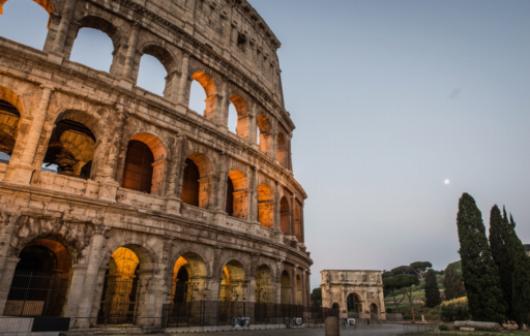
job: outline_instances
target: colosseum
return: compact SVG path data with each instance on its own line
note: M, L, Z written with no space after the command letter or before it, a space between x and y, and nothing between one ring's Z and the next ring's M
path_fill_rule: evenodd
M304 244L303 206L307 194L293 176L290 147L294 126L284 104L277 51L281 43L247 0L34 0L49 16L46 39L42 51L6 38L0 38L0 260L0 312L4 317L45 316L69 318L70 329L81 329L121 324L153 328L181 323L224 324L239 316L249 316L253 323L269 322L308 305L310 256ZM79 31L86 28L96 29L109 36L114 49L110 71L99 71L70 59ZM141 60L146 54L157 59L167 72L163 93L158 95L141 88L137 82ZM191 88L198 83L204 96L204 111L194 110L189 105ZM232 110L236 111L237 127L232 131L227 123ZM0 0L0 11L8 7L8 0Z

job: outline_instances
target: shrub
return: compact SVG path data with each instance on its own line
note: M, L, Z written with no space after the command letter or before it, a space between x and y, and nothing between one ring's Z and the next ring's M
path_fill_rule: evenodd
M452 300L443 302L441 306L441 320L448 322L459 320L466 320L470 318L470 315L469 311L466 297L463 297Z

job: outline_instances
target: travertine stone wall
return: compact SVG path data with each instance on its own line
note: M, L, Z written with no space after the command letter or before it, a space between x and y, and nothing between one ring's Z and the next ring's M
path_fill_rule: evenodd
M0 37L0 99L16 107L20 115L13 152L8 162L0 162L0 309L3 313L20 252L37 239L50 239L66 246L72 260L66 300L62 315L73 317L73 327L96 326L105 276L112 253L121 247L127 247L138 256L141 289L136 325L159 325L163 304L171 302L174 265L180 256L202 261L203 269L194 279L194 297L218 300L223 267L235 260L244 270L244 299L256 300L256 282L269 281L262 297L279 303L286 288L291 292L290 303L308 304L310 257L303 240L303 205L306 194L294 177L291 164L290 145L294 125L284 106L277 52L280 43L257 12L244 0L118 0L42 0L36 2L49 12L48 36L43 50L36 50ZM95 137L91 173L87 179L46 171L41 167L57 122L64 119L73 120L88 128ZM115 48L110 72L101 72L68 60L78 32L83 27L98 28L110 36ZM151 192L141 192L121 187L128 145L132 139L148 146L154 158ZM168 72L164 94L160 97L135 85L142 54L149 54L159 59ZM200 170L199 206L185 204L180 200L185 159L192 159ZM202 113L188 109L189 92L192 80L200 81L208 95L206 111ZM227 108L230 101L239 108L241 124L236 135L227 130ZM235 186L234 201L239 203L231 216L226 213L227 179L230 175ZM266 223L260 223L260 185L268 185ZM257 138L258 128L268 145L258 145ZM282 274L288 274L289 283L282 286Z
M386 315L383 288L382 275L382 271L362 270L322 270L321 275L322 305L325 308L333 308L338 307L341 318L356 317L367 319L377 319L386 320ZM348 296L354 296L359 305L358 314L352 314L352 311L348 312Z

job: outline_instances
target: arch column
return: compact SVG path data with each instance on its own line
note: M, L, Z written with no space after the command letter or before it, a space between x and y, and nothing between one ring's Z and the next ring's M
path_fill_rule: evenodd
M249 214L248 219L250 222L257 223L258 221L258 215L257 192L257 172L255 167L251 167L249 170L248 185L249 191L249 195L248 199L249 203L248 210L249 208Z
M180 77L181 79L181 75L178 71L174 70L169 73L168 74L165 79L165 87L164 92L163 94L166 99L175 104L175 105L179 103L179 99L178 92L180 83L179 82Z
M218 105L216 110L216 114L214 122L222 128L228 128L228 115L229 103L230 103L229 99L228 86L226 82L222 82L220 86L218 95L217 96L217 101Z
M64 51L67 35L69 30L76 6L77 0L64 1L60 17L58 17L54 14L50 14L50 23L48 29L48 33L44 47L44 52L50 52L64 59Z
M15 271L17 264L20 259L17 257L9 257L4 259L2 273L0 273L0 315L3 315L8 296Z
M124 80L134 83L134 76L135 54L140 26L138 22L133 23L127 43L126 50L124 58L124 63L121 69L117 68L115 69L118 75Z
M281 209L280 190L278 182L276 181L274 185L274 198L273 202L274 206L274 220L272 228L273 228L273 232L278 235L281 233L280 223L281 221L280 219L281 215L280 213Z
M214 176L216 181L213 196L212 205L212 209L217 212L225 214L226 195L228 172L228 161L226 156L222 155L217 160L218 169Z
M87 264L78 264L73 266L72 267L72 275L66 300L64 311L64 316L67 317L76 318L78 307L78 305L84 294L84 282L86 274L87 268Z
M189 105L190 95L191 82L189 70L189 55L184 52L182 60L181 72L178 84L177 97L177 104L181 105L187 109Z
M248 133L249 138L248 140L251 145L256 149L258 149L257 146L257 118L256 120L257 112L257 104L252 102L249 112L248 116L249 120L249 135Z
M43 86L40 102L36 109L32 111L30 118L25 117L19 128L19 134L17 134L17 139L12 158L9 163L5 178L5 181L18 184L29 184L34 170L34 160L46 117L48 108L53 90L53 88L47 86ZM27 130L26 133L22 131Z

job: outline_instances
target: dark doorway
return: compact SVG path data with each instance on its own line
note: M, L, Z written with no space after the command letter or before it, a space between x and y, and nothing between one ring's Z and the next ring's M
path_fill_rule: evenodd
M198 168L194 161L190 159L186 159L183 177L183 182L181 196L181 200L185 203L195 206L199 206L199 185L200 173Z
M175 291L174 302L175 303L185 303L187 300L188 284L189 278L189 274L186 268L187 267L181 267L177 274Z
M131 140L128 145L123 177L122 187L148 193L151 191L154 157L149 147L145 144L139 141Z
M226 213L231 216L235 215L234 214L234 186L232 180L229 178L227 178L227 186L226 205Z
M347 306L348 316L351 317L359 317L359 313L361 312L361 303L359 297L355 294L349 294L347 298Z

